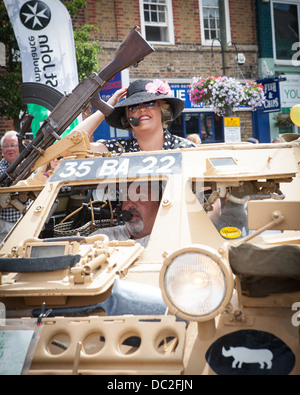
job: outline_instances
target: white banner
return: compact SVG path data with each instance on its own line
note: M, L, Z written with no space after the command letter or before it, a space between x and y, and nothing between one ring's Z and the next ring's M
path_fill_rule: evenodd
M21 55L22 63L22 74L23 82L36 82L45 84L58 90L63 94L71 92L78 83L78 77L72 23L68 12L64 5L58 0L37 0L33 1L23 0L4 0L5 5L17 39Z

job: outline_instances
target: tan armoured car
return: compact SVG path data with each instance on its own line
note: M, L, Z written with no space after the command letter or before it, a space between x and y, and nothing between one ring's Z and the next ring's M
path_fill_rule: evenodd
M43 185L33 178L0 189L1 208L13 205L22 211L28 198L33 202L0 246L0 299L2 311L2 347L5 328L13 340L21 336L24 362L19 369L31 374L151 374L155 375L252 374L300 374L300 180L299 176L300 142L295 135L278 144L251 144L247 143L203 145L194 149L123 154L119 156L94 156L89 150L89 143L84 133L74 132L67 137L71 156L63 161L49 180ZM122 221L119 210L121 190L131 185L145 185L159 185L160 205L148 246L144 248L134 240L110 240L104 234L90 235L95 229L116 225ZM57 156L61 146L59 142L48 149L45 160ZM5 371L5 358L0 354L0 368ZM7 346L13 359L15 350L12 344Z

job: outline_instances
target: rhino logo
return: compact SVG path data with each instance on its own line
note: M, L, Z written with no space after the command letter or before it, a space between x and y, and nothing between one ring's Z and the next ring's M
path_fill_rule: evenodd
M243 363L259 363L261 370L265 368L270 369L272 368L272 364L273 354L270 350L266 349L251 349L244 347L231 347L227 351L223 346L222 351L222 355L225 357L233 357L234 359L232 363L232 368L237 368L235 367L241 368Z
M252 329L246 330L239 330L227 333L214 341L206 351L205 358L209 366L216 374L223 375L285 375L291 373L294 368L296 361L295 353L285 344L283 340L271 333Z

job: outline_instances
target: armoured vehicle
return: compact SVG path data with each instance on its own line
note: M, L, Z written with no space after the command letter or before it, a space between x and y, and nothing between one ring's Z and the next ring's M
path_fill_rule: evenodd
M132 153L110 156L95 155L90 150L88 137L78 130L46 150L46 159L54 158L61 149L61 142L70 149L70 156L64 159L50 179L43 185L36 176L0 189L1 208L11 205L21 210L28 199L33 202L0 246L0 301L5 312L5 326L16 338L18 333L24 334L24 372L31 374L140 374L165 375L248 374L300 374L300 233L300 203L299 186L300 141L297 135L286 136L286 141L276 144L225 143L201 145L194 149ZM104 234L90 235L96 228L117 225L123 220L120 214L120 192L129 185L140 186L159 185L159 208L148 245L144 248L134 240L109 240ZM0 351L0 365L3 371L3 356Z

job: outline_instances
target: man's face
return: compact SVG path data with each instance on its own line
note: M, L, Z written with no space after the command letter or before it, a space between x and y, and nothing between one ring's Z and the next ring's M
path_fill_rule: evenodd
M159 206L159 201L156 193L151 193L150 187L149 190L147 185L146 188L140 187L136 189L130 185L128 189L127 196L127 200L123 201L122 209L129 211L132 216L130 220L125 223L130 234L135 238L140 238L148 235L151 233L155 220Z
M19 155L18 137L13 137L9 136L4 139L2 147L2 153L4 158L10 163L14 162L14 161Z

